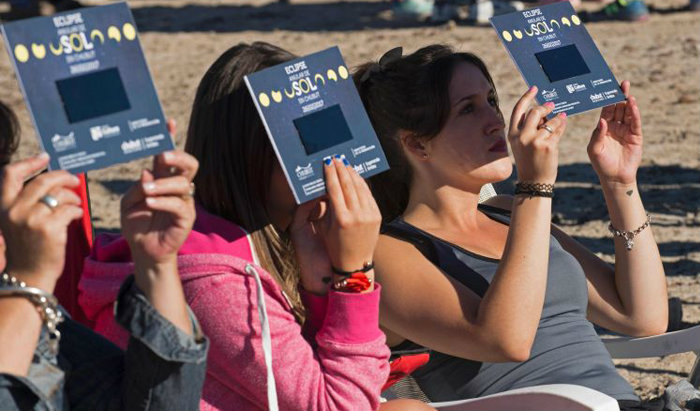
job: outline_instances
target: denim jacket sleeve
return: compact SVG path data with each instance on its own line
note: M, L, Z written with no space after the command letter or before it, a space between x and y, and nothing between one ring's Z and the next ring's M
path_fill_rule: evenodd
M134 277L130 275L122 286L115 305L115 317L117 322L132 334L125 355L125 377L123 381L123 408L129 410L198 410L205 376L208 341L201 333L201 329L192 311L188 308L195 336L187 335L158 313L135 284Z
M0 404L3 410L24 410L51 411L55 409L48 398L46 398L40 390L27 378L4 373L0 373Z
M43 342L46 332L42 333L28 377L0 374L0 402L2 410L51 410L60 409L83 410L198 410L205 373L208 342L198 331L194 337L185 334L158 313L137 287L131 275L122 285L115 306L115 319L131 333L126 353L101 336L68 318L58 327L62 334L58 357L52 357ZM199 330L199 324L190 310L194 330Z

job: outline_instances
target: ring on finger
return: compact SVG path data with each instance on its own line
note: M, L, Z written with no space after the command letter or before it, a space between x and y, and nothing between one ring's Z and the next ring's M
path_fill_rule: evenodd
M59 206L59 202L57 198L51 195L47 194L40 198L39 202L45 205L52 211Z
M196 189L195 187L195 183L194 182L190 182L190 189L188 194L190 197L194 197Z
M552 134L554 133L554 129L550 126L546 124L543 125L539 128L545 130L549 133Z

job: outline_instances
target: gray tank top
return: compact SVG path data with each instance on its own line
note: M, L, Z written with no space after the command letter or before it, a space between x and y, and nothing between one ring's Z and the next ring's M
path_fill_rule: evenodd
M490 363L467 360L430 350L430 361L412 374L431 401L445 401L478 397L518 388L547 384L576 384L600 391L618 400L639 400L630 384L618 374L606 349L586 316L588 300L586 280L582 267L574 257L563 249L552 235L550 241L548 275L543 311L529 359L523 362ZM478 295L483 296L497 269L499 260L477 255L434 236L398 218L382 228L383 233L412 243L446 274L467 286ZM503 210L481 205L481 210L491 218L504 224L509 224L510 219ZM392 348L393 353L414 352L423 348L409 341Z

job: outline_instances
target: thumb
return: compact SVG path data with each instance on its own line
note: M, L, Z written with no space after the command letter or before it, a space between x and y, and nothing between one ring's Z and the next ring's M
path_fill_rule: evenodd
M177 127L177 123L175 119L171 118L169 118L166 123L167 129L173 139L175 138Z
M154 181L154 176L152 172L148 170L144 169L143 171L142 169L141 179L141 183L145 183Z
M294 214L290 228L292 230L298 229L302 227L309 222L312 218L319 214L319 211L314 212L320 205L321 199L317 197L317 199L309 201L305 203L299 205L295 210Z
M589 155L597 154L601 153L604 147L604 138L608 131L608 124L605 119L601 118L598 123L598 126L594 130L592 134L591 139L588 146L588 151Z
M325 215L328 207L328 201L324 199L325 200L318 201L317 204L312 210L309 216L310 221L318 221L322 219Z
M3 208L7 208L12 204L23 189L25 181L47 167L49 160L49 156L46 152L24 160L15 162L4 167L0 181L0 202Z

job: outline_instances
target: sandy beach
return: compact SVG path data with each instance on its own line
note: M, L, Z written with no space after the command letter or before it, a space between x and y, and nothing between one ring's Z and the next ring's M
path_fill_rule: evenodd
M460 50L475 52L486 61L495 80L504 113L510 113L515 100L525 89L524 82L491 28L457 23L435 26L392 20L389 1L365 0L337 2L329 0L293 0L287 5L259 0L234 1L135 0L130 2L140 33L140 38L167 116L178 122L177 146L182 147L195 90L206 69L224 50L239 42L268 41L301 55L338 44L350 67L378 57L388 49L401 45L407 53L430 43L446 43ZM676 11L688 0L654 0L646 3L659 9L646 22L633 24L617 22L592 23L587 26L618 79L629 79L640 106L644 123L645 153L638 179L645 205L653 220L653 232L659 244L666 272L670 296L682 299L685 323L700 324L700 13ZM560 144L560 164L557 193L554 202L554 222L607 261L613 261L613 244L607 230L608 216L599 186L586 154L586 146L599 112L590 112L570 118L568 129ZM89 173L90 192L95 226L101 230L118 230L119 198L147 162L143 160ZM644 398L657 396L665 385L687 376L695 357L689 353L660 358L615 361L620 371ZM39 151L32 125L4 46L0 46L0 98L18 113L25 134L17 158L23 158Z

